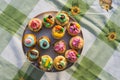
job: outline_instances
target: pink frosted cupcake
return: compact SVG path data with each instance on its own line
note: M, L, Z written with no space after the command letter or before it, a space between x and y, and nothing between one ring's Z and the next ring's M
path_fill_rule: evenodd
M75 36L79 34L80 32L80 25L76 22L72 22L67 26L67 30L68 32L71 36Z
M63 54L65 52L66 48L66 46L65 41L61 40L59 41L54 44L54 48L55 52L60 53L58 54Z
M42 27L42 21L41 20L37 18L34 18L30 20L28 26L29 29L34 32L38 32Z
M76 37L72 37L70 40L69 44L72 49L76 49L77 50L82 48L84 44L84 40L79 36L74 36Z
M74 50L74 49L70 49L65 52L65 57L68 61L73 63L77 60L80 55L78 54L79 53Z

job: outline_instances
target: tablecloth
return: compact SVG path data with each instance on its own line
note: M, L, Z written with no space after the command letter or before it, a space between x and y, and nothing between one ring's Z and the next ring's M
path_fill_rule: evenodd
M120 13L120 0L0 0L0 80L120 80ZM65 11L79 22L81 26L84 39L85 43L80 57L76 63L71 67L65 71L59 72L54 73L44 72L34 67L26 58L23 51L21 41L23 33L24 30L29 20L35 16L41 13L47 11Z

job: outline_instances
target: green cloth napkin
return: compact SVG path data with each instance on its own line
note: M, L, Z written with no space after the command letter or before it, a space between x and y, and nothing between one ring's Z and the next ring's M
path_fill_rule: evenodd
M120 0L112 0L111 8L109 10L105 10L102 5L100 7L99 0L0 0L0 53L0 80L119 80L120 78L120 18L120 14L119 16L120 10ZM34 67L26 58L22 49L21 39L22 39L23 32L29 20L35 16L41 13L47 11L66 11L70 15L73 17L80 23L85 43L84 46L83 50L80 57L76 63L73 66L66 70L61 72L53 73L44 72ZM74 12L76 6L78 10Z

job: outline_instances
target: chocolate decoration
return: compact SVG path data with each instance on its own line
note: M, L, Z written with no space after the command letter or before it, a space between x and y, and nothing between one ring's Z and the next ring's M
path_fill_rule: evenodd
M33 51L29 52L33 55L37 55L37 53Z
M70 26L73 26L75 24L71 23Z
M63 19L66 17L63 15L62 14L60 18Z
M60 69L64 68L63 67L63 66L59 64L58 67Z
M46 41L45 43L44 41L43 46L46 47L47 45Z
M51 19L52 17L53 16L49 15L48 18Z

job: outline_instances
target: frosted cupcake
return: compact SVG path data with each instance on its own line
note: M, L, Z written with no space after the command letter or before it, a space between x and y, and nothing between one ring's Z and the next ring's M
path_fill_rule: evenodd
M82 48L84 44L84 40L79 36L74 36L76 37L72 37L70 40L69 44L72 49L81 49Z
M47 36L43 36L39 38L38 43L39 47L43 49L48 49L50 46L50 40Z
M67 30L68 32L71 36L75 36L79 34L80 32L80 25L76 22L72 22L67 26Z
M42 21L41 20L37 18L34 18L30 20L28 26L29 29L34 32L38 32L42 27Z
M52 30L52 34L53 38L57 39L61 39L65 34L65 29L61 26L59 25L55 25L57 26L54 26Z
M56 58L55 56L54 63L54 67L58 70L64 70L66 68L67 64L67 59L66 61L65 57L61 56L57 56Z
M51 28L54 24L54 17L53 16L49 14L49 15L44 16L43 19L43 23L46 28Z
M54 50L56 53L63 54L64 53L66 49L66 45L64 40L59 40L61 41L57 41L54 45Z
M64 12L60 12L56 15L55 20L58 25L64 26L69 23L69 16Z
M50 71L51 70L53 66L53 62L52 58L48 55L44 55L42 56L41 57L41 58L39 62L39 66L42 70L46 71Z
M68 61L73 63L78 59L80 55L79 56L78 52L73 49L70 49L65 52L65 57Z
M40 54L38 50L34 48L32 49L30 49L27 53L27 58L31 61L37 60L38 59Z
M23 40L24 45L27 47L31 47L35 46L35 45L37 41L36 40L36 36L32 34L25 34Z

